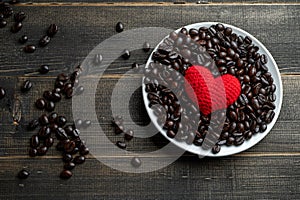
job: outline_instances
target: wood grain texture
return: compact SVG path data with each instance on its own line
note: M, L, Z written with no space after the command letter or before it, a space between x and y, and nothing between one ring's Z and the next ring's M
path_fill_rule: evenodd
M7 91L7 96L0 101L0 199L135 199L276 199L300 199L300 148L299 144L300 136L299 130L300 80L299 55L299 5L223 5L182 6L178 5L166 6L60 6L16 6L15 11L23 10L29 15L20 34L9 34L10 20L8 28L0 29L0 83ZM30 120L39 116L43 112L33 108L35 99L42 96L44 89L51 89L56 75L61 72L70 72L99 43L115 34L114 27L118 21L124 22L126 29L153 26L173 28L201 21L220 21L240 27L257 37L271 52L278 64L282 75L284 94L283 105L279 119L270 133L261 142L245 152L230 157L198 159L195 155L186 153L170 166L154 172L143 174L128 174L111 169L94 158L101 158L102 154L90 155L86 163L74 169L74 175L69 181L62 180L58 177L63 165L60 153L52 147L46 157L29 158L27 154L30 136L34 133L26 131L26 125ZM110 108L110 97L112 89L122 74L129 69L132 62L144 63L148 55L137 49L128 61L117 59L108 69L102 79L99 80L96 96L99 122L113 143L123 137L114 135L110 122L112 116ZM17 40L24 32L30 36L30 43L36 44L50 23L58 23L60 31L46 48L39 49L33 54L24 54ZM168 142L159 135L149 139L135 139L127 144L129 150L143 152L157 150ZM133 94L130 106L133 119L137 124L146 124L149 120L143 109L140 90ZM17 127L12 124L11 109L15 98L22 101L22 121ZM72 122L71 104L70 100L64 100L55 108L59 113L67 116ZM25 94L20 93L20 87L25 79L30 79L34 84L32 90ZM25 167L32 173L27 180L19 180L16 176L17 172ZM42 76L37 73L37 67L42 64L49 64L52 72ZM139 81L138 77L128 77L128 81ZM124 85L123 92L132 92ZM105 149L99 145L100 151Z
M300 51L300 46L298 38L300 32L299 23L300 10L298 5L251 5L238 5L234 6L228 5L210 5L206 6L164 6L160 7L124 6L104 6L96 7L84 6L80 7L72 6L52 7L20 6L15 8L16 12L22 10L29 15L25 22L22 31L16 34L9 34L9 27L13 24L10 22L7 28L0 29L1 41L0 51L3 52L0 56L0 66L1 76L14 75L30 74L36 70L36 67L42 64L50 64L53 73L57 73L57 70L67 70L83 60L90 51L101 42L115 34L114 28L117 21L122 21L125 25L125 30L144 27L164 27L174 29L187 24L206 21L219 21L237 26L247 31L259 39L270 51L277 62L281 73L299 73L299 64L300 58L297 56ZM37 44L40 37L45 34L45 30L49 24L56 22L60 28L60 31L48 46L44 48L38 48L34 54L25 54L22 50L23 46L17 43L18 38L25 33L30 37L29 43ZM140 52L136 52L134 61L141 63L145 62L146 56ZM117 66L121 62L116 62Z

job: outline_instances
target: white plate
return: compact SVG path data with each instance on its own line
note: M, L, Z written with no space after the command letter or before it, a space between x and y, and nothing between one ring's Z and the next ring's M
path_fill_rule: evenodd
M184 142L180 142L168 137L165 130L160 127L156 120L156 117L153 113L152 109L148 107L149 103L145 89L145 84L143 84L143 98L145 105L147 111L150 118L158 130L163 135L170 141L179 147L185 150L198 155L202 156L217 157L226 156L239 153L248 149L256 144L260 141L269 133L276 122L278 118L281 109L283 93L282 88L282 83L279 70L275 61L270 53L264 45L255 38L255 37L243 30L234 26L222 23L225 27L229 27L238 35L251 37L252 43L259 47L259 53L264 54L268 57L268 61L267 66L274 80L274 84L276 85L276 92L275 90L276 99L275 103L276 107L274 111L275 115L271 123L267 127L266 131L253 135L251 139L245 141L242 145L238 146L230 146L222 145L219 153L214 154L210 151L205 151L200 147L193 144L189 145ZM188 30L192 28L198 29L204 26L209 27L218 23L219 22L202 22L185 26ZM160 44L164 41L162 40L156 47L151 54L146 64L146 69L151 61L153 63L152 56L153 52L155 52ZM177 34L181 28L176 30ZM168 37L167 35L164 39Z

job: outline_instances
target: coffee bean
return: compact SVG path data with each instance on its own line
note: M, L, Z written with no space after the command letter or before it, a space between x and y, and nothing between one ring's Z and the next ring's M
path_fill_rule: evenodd
M33 135L30 140L30 146L33 148L35 148L39 146L40 144L38 135Z
M7 21L5 20L0 20L0 28L4 28L7 24Z
M38 120L34 119L35 120L30 121L27 127L28 130L32 130L36 129L39 125L39 124Z
M14 18L15 22L21 22L26 18L26 14L22 11L14 14Z
M29 152L29 156L32 157L33 157L37 156L37 149L33 148L30 148Z
M64 149L66 153L70 153L73 152L73 151L76 146L76 145L74 141L70 141L70 142L64 144Z
M18 173L18 178L23 179L27 179L28 178L30 174L27 170L24 169L22 170Z
M116 28L116 32L120 33L121 32L124 30L124 26L122 22L118 22L116 25L115 30Z
M212 149L212 153L215 154L219 153L221 149L221 148L219 145L215 145Z
M44 146L40 146L42 147L38 147L37 150L37 154L40 156L42 156L46 154L48 150L48 147Z
M12 25L11 30L12 33L17 33L18 32L22 29L23 25L21 22L16 22Z
M55 103L53 101L49 101L46 106L45 109L49 112L50 112L54 111L55 107Z
M39 119L39 123L44 126L44 125L48 125L49 124L49 120L47 115L45 114L44 114L40 116Z
M21 88L22 93L23 92L27 92L31 89L33 85L31 81L27 80L25 81L24 82Z
M80 132L79 129L73 129L72 133L71 134L72 137L74 138L78 138L80 136Z
M81 164L85 162L85 157L83 156L76 156L73 161L75 164Z
M230 111L229 114L230 118L234 121L237 121L237 116L236 112L232 111Z
M267 127L266 123L262 123L260 126L259 130L261 133L265 131L267 128Z
M76 165L74 164L76 163L70 162L69 162L65 164L64 167L65 170L70 170L74 169Z
M39 41L39 45L42 47L44 47L48 45L50 43L51 39L48 35L44 35Z
M73 175L71 171L64 169L60 174L60 178L64 179L68 179L72 177L72 175Z
M60 101L62 97L60 96L62 95L56 92L54 92L53 94L52 92L51 100L54 102L59 102Z
M52 112L48 117L49 122L52 124L56 121L56 119L58 116L59 115L55 112Z
M67 120L65 116L59 116L56 118L56 122L59 127L63 127L67 122Z
M38 136L42 138L46 138L46 137L50 136L51 132L51 129L50 128L46 126L42 126L39 130L38 132Z
M56 129L56 130L55 134L57 139L60 140L67 140L68 138L68 137L63 128L59 127Z
M131 129L130 129L126 131L124 135L124 138L129 141L129 140L133 139L134 131Z
M116 144L119 148L124 149L126 149L127 146L126 143L125 143L121 141L117 141Z
M38 109L44 109L46 105L46 102L44 98L40 98L36 100L35 104Z
M48 26L47 35L50 37L54 37L54 36L58 31L58 26L55 24L50 24L49 28Z
M140 167L142 164L142 163L141 159L137 157L133 157L131 161L131 165L136 168Z
M126 60L130 58L130 54L129 50L125 49L122 54L122 58Z
M19 38L18 42L19 40L19 43L24 44L28 41L28 36L27 35L23 35Z
M80 155L85 155L89 154L89 149L85 146L84 145L80 147L79 152L80 150Z
M249 103L249 101L246 95L245 94L241 94L238 99L239 103L244 106Z
M62 158L64 162L66 162L67 163L72 161L73 157L71 154L64 153Z
M53 146L54 142L54 138L50 137L49 137L45 139L44 144L45 146L49 148L49 147Z
M24 47L24 52L28 53L32 53L35 52L36 48L34 45L28 45Z

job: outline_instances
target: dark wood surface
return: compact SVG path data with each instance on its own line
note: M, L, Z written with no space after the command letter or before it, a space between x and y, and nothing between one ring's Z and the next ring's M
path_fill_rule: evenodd
M0 85L7 89L7 97L0 101L0 199L197 199L299 199L300 171L300 135L299 131L300 111L300 75L299 25L300 7L296 0L291 3L250 5L241 3L201 5L191 4L185 5L163 4L154 6L152 2L135 5L124 3L114 5L92 4L54 6L50 4L21 4L14 7L15 11L24 11L29 15L21 32L16 34L9 33L9 26L0 30ZM275 126L265 139L251 149L237 155L220 158L209 158L199 159L194 155L186 153L170 166L154 172L143 174L130 174L117 171L102 164L94 158L102 155L93 155L82 165L75 168L73 178L62 181L58 176L62 168L61 156L53 147L45 157L31 159L27 154L29 144L28 140L32 133L26 130L26 124L32 119L39 116L42 112L35 109L33 103L35 99L41 96L44 89L52 87L56 75L60 72L70 72L97 44L115 34L114 27L118 21L124 22L126 29L153 26L175 28L192 23L204 21L219 21L237 26L254 35L269 49L276 61L281 72L284 92L283 105L280 116ZM128 62L117 61L108 69L106 74L100 81L97 96L101 101L97 108L101 111L102 124L109 134L113 135L110 123L111 116L110 105L110 92L120 75L129 69L131 62L145 63L148 54L136 50ZM46 48L39 49L33 54L24 54L21 50L23 46L16 41L24 32L30 36L30 43L36 43L51 22L59 25L60 31ZM153 140L135 140L129 144L129 148L150 151L167 143L160 136ZM17 97L22 103L22 120L19 127L12 125L11 106ZM65 100L57 107L57 111L72 119L70 101ZM35 85L28 94L21 94L19 87L25 79L30 79ZM31 171L31 176L26 180L20 180L15 176L24 166ZM40 76L36 71L40 64L49 64L52 70L48 75ZM138 110L133 110L135 122L146 123L148 118ZM134 107L142 109L141 94L136 92L133 97ZM111 136L112 140L119 140L120 136Z

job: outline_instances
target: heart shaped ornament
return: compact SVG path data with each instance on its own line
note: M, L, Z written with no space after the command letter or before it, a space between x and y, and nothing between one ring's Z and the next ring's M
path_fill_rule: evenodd
M241 91L241 84L237 78L229 74L223 75L219 77L214 78L211 72L207 68L200 66L192 66L185 72L185 88L188 95L190 99L196 103L198 103L200 111L205 115L208 115L213 112L218 110L225 109L236 101L240 95Z

